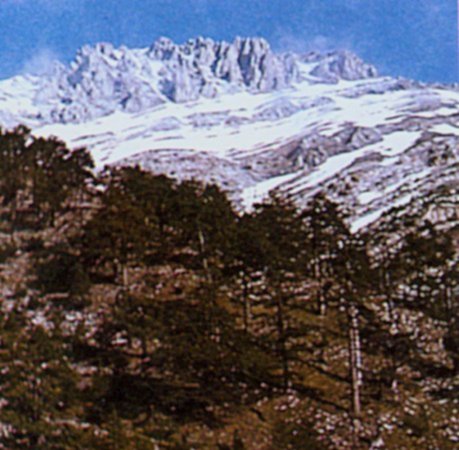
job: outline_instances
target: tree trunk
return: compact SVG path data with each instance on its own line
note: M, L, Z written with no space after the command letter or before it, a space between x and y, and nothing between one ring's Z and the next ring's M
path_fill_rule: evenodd
M12 200L11 207L11 214L10 235L10 239L11 245L16 246L16 239L15 234L17 222L17 202L16 198Z
M317 306L318 312L320 316L325 316L327 309L327 305L324 296L323 289L323 285L321 265L319 261L316 261L315 266L314 274L317 282L318 283L317 302Z
M382 280L381 292L385 293L386 297L388 318L389 322L389 327L395 329L395 334L399 333L394 309L394 302L392 296L392 289L393 283L391 279L390 273L385 269L383 269ZM398 386L397 373L397 362L395 358L391 356L391 389L394 395L395 400L399 402L400 394ZM397 342L395 338L393 351L397 351Z
M358 446L360 429L360 420L362 411L361 406L361 390L363 382L362 371L362 358L360 334L358 315L358 308L352 303L348 308L348 319L349 323L348 327L349 339L349 362L351 381L351 386L352 408L351 414L353 422L353 429L355 442Z
M287 391L289 384L290 379L289 368L289 364L287 350L286 345L285 326L283 306L282 297L278 294L276 294L277 310L277 321L278 343L278 351L281 359L282 369L283 387L284 391Z
M126 265L123 265L122 270L122 279L123 287L126 288L127 288L129 284L128 269Z
M115 277L116 283L120 283L122 288L127 288L129 284L129 280L127 264L123 263L119 260L115 260L114 266L115 270Z
M198 229L198 236L200 247L200 251L202 259L202 264L206 277L210 283L212 281L212 277L209 269L209 265L207 257L205 255L205 240L204 235L199 226Z
M449 322L454 319L454 315L452 297L453 299L452 291L447 274L445 273L442 276L442 282L443 290L442 294L444 311L448 321ZM443 269L446 272L447 268Z
M247 332L249 331L249 327L251 318L250 304L249 295L248 282L244 274L242 281L243 285L243 290L242 294L243 298L243 317L244 331Z

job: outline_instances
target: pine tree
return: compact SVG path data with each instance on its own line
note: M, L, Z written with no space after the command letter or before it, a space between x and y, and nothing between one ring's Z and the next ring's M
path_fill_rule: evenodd
M66 148L65 144L55 138L34 138L26 127L20 126L9 132L0 132L0 197L3 206L8 208L12 232L18 224L18 215L19 211L35 214L35 225L41 228L53 222L56 214L63 206L70 196L77 192L81 192L92 177L91 170L94 166L88 150L80 149L73 152Z
M374 281L375 277L370 265L370 261L366 249L366 241L347 232L347 236L339 243L340 252L335 264L335 271L338 282L341 286L340 308L345 312L347 322L350 392L351 403L350 414L352 419L355 449L361 445L360 438L360 433L363 414L363 404L362 400L364 385L364 349L362 343L362 334L366 316L372 316L366 304L376 288Z
M118 184L117 180L113 180L106 189L101 199L102 205L94 217L86 224L80 245L84 262L91 272L102 275L104 271L115 280L125 287L129 286L128 270L131 263L137 265L141 264L145 253L145 249L151 234L151 229L145 219L145 214L133 200L131 195L125 188L122 183Z
M13 130L5 132L0 129L0 197L2 206L7 208L7 217L10 222L10 232L12 237L17 225L18 211L21 195L25 190L27 186L25 168L25 150L30 134L30 130L24 126L19 126Z
M304 245L307 250L307 257L305 263L307 271L310 271L317 285L316 294L317 310L320 315L325 315L327 308L327 293L334 275L332 270L335 264L338 253L338 246L348 233L344 223L344 215L335 203L330 200L322 193L315 195L301 214L306 238Z
M92 179L91 169L95 167L88 151L83 148L72 152L60 141L55 138L33 138L31 143L25 149L25 164L27 172L31 201L41 227L48 224L54 225L55 215L64 205L69 198L76 195L80 196L88 181Z
M239 225L241 229L239 233L240 243L238 258L243 264L239 272L242 277L243 288L240 292L243 311L244 329L248 330L249 310L253 324L251 331L264 346L270 347L279 360L282 388L286 391L295 379L293 365L297 364L302 348L300 342L306 331L301 319L301 314L305 307L305 293L302 257L302 247L304 240L301 223L294 205L273 196L270 201L258 206L254 213L242 220Z
M201 186L193 182L184 182L178 186L177 194L177 202L174 208L176 212L174 221L180 237L177 245L189 247L195 256L189 260L189 264L194 264L196 268L202 271L208 279L217 282L219 277L223 276L222 272L230 266L232 257L231 246L235 234L236 216L230 203L225 194L216 185Z

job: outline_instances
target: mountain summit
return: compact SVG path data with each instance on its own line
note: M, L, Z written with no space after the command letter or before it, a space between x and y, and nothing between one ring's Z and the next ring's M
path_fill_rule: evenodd
M204 98L214 98L221 94L247 91L252 93L269 92L282 89L307 78L314 82L337 83L340 79L354 80L377 76L375 68L366 64L353 54L345 51L322 54L312 53L300 55L273 52L266 40L259 38L236 38L233 43L215 41L200 37L179 45L166 38L160 38L148 48L140 49L116 48L106 42L81 48L69 66L56 65L52 73L39 79L29 79L29 88L32 93L31 103L40 109L39 117L40 121L55 123L81 122L119 111L137 113L167 102L181 103ZM301 75L300 66L303 62L309 64L311 70Z

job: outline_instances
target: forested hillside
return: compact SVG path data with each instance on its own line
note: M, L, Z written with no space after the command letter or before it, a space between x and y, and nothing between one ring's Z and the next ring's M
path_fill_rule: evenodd
M437 227L422 216L411 216L394 207L371 233L352 234L345 222L346 211L323 195L316 195L301 211L286 198L273 197L246 213L237 213L219 187L153 175L138 168L113 168L94 173L91 157L85 149L71 151L57 139L34 138L24 126L0 134L0 449L141 449L208 450L421 449L454 450L459 444L459 307L458 276L459 230L452 226Z

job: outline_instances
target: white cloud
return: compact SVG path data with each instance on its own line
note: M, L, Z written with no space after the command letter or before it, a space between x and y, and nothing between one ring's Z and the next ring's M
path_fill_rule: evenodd
M25 61L22 68L21 72L24 74L39 75L46 75L51 73L56 64L59 60L58 55L52 50L48 48L42 48L35 52L32 57Z

